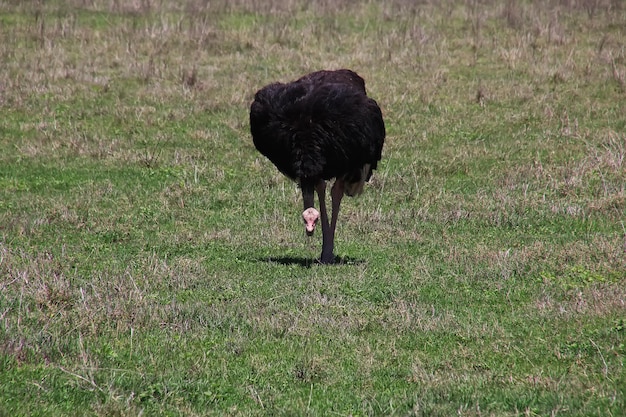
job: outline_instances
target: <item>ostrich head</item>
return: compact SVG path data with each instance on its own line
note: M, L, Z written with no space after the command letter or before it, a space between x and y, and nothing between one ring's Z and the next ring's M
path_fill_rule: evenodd
M314 207L310 207L303 211L302 216L305 224L306 232L307 236L312 236L314 232L315 228L320 216L320 213Z

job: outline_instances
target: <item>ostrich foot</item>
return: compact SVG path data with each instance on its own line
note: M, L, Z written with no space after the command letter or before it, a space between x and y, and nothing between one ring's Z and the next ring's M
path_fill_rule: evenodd
M335 256L332 251L328 252L323 250L321 255L319 261L322 264L334 264L336 259Z

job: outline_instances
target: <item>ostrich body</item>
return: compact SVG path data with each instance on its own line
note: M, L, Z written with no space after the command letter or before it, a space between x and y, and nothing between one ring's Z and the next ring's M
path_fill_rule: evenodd
M265 156L285 175L298 183L302 191L304 210L302 214L307 235L312 236L317 223L321 222L323 238L320 263L333 263L334 238L340 204L344 194L354 197L362 193L364 182L369 180L380 159L385 136L385 127L380 108L375 101L366 95L365 82L360 76L349 70L313 72L291 83L273 83L257 91L250 112L250 126L254 144L258 151ZM335 178L331 189L332 217L329 223L325 202L326 182ZM314 192L318 194L320 211L314 209Z

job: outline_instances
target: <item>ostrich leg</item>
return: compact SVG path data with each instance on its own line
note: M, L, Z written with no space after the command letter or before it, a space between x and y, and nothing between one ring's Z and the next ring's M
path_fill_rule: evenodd
M344 181L341 179L336 179L331 191L332 209L332 216L329 231L328 244L326 238L324 240L326 246L323 246L322 259L322 263L330 263L334 262L334 240L338 216L340 209L340 204L344 194ZM327 251L325 255L324 251L325 247Z
M340 206L344 193L344 181L341 179L337 179L334 184L331 190L332 208L332 213L331 226L332 236L334 237L335 230L337 222Z
M325 181L320 181L316 186L316 190L318 195L320 208L320 220L322 224L322 233L323 237L322 250L320 262L324 264L332 263L334 261L333 248L334 243L332 230L329 224L327 211L326 208L325 193L326 185Z

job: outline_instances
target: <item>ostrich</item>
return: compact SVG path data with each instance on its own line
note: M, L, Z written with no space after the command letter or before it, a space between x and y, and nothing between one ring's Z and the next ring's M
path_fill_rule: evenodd
M297 182L302 192L304 210L302 214L307 235L312 237L317 223L321 221L323 240L320 262L326 264L334 262L334 237L340 205L343 195L356 196L362 193L364 182L369 180L380 159L385 136L385 127L380 108L375 101L367 96L364 79L352 71L345 69L333 71L316 71L290 83L273 83L256 92L250 111L250 125L253 141L257 150L271 161L284 175ZM329 224L326 208L326 182L335 179L331 192L332 217ZM318 194L320 211L314 209L314 191Z

